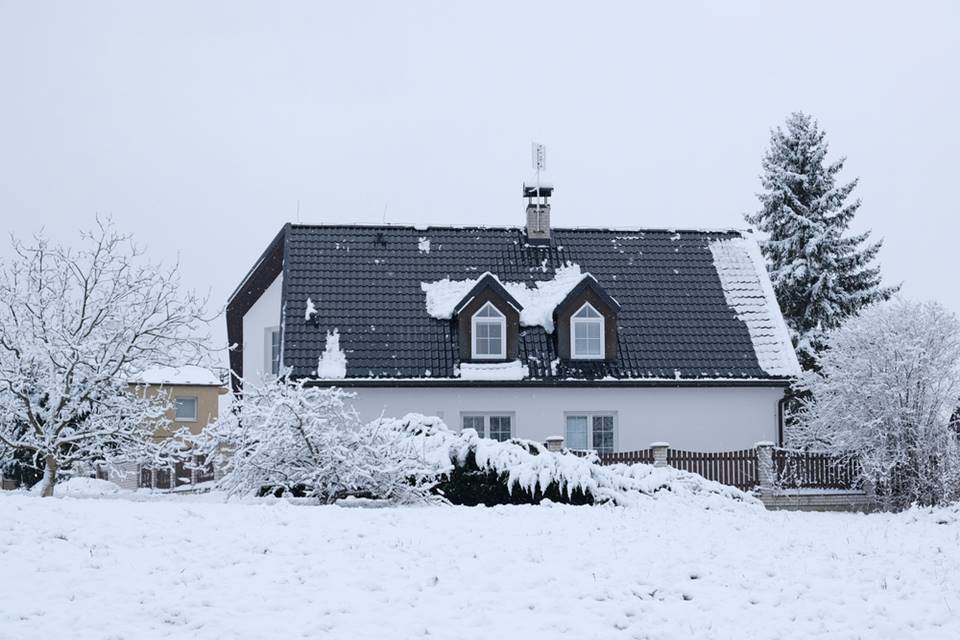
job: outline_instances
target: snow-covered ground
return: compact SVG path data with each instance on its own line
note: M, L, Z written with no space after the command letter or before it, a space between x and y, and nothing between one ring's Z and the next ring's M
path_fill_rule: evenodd
M637 507L419 507L374 509L226 502L216 496L107 495L91 499L35 497L0 493L0 638L483 638L911 638L960 638L960 518L956 511L871 515L767 512L754 504L686 497L659 499Z

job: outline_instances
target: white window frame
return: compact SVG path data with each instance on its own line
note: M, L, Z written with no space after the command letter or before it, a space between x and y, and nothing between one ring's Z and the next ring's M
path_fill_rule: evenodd
M564 413L563 422L563 430L565 441L568 440L567 435L567 419L573 417L585 417L587 420L587 450L595 450L593 446L594 437L593 428L593 417L612 417L613 434L612 452L619 451L619 423L617 411L569 411ZM566 441L566 445L569 449L570 443Z
M479 417L483 419L483 433L478 434L482 437L491 438L491 433L490 418L497 417L507 417L510 421L510 439L518 437L517 432L517 425L515 412L503 411L476 412L472 411L468 411L460 413L460 427L462 432L463 428L464 417Z
M265 356L264 372L268 375L278 376L279 372L282 367L282 336L280 336L280 326L272 326L265 328L264 350ZM276 332L280 338L281 342L280 347L280 351L277 364L277 371L273 371L273 336Z
M502 311L490 302L487 302L471 316L471 354L473 359L492 360L506 360L507 335L506 318ZM477 327L479 323L491 324L495 323L499 325L501 334L501 348L499 353L493 354L479 354L477 347ZM497 318L486 317L478 318L478 314L488 307L492 308L498 315Z
M590 302L586 302L571 315L570 324L570 349L571 359L586 360L605 360L605 317ZM600 330L600 348L598 354L578 354L576 348L576 326L579 324L599 324ZM576 315L582 311L586 307L588 307L598 314L600 318L577 318Z
M197 422L198 418L199 409L197 396L174 396L174 422ZM177 413L177 400L193 400L194 412L192 418L180 418Z

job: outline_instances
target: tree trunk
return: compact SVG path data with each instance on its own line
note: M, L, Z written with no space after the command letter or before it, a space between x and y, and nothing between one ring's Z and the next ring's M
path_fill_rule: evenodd
M58 469L58 464L56 458L52 455L47 455L45 459L46 463L43 477L41 481L42 485L41 497L52 497L56 481Z

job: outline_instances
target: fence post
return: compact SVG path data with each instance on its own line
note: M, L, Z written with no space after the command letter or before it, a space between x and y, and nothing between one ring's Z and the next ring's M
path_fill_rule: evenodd
M669 443L663 442L654 442L649 445L649 447L652 451L654 461L653 466L656 467L667 467L667 455L669 447Z
M760 494L765 495L772 494L776 483L775 472L772 453L773 449L773 443L769 441L761 441L754 444L757 457L757 468Z
M548 436L545 440L545 445L548 451L554 452L558 452L562 450L564 442L564 436Z

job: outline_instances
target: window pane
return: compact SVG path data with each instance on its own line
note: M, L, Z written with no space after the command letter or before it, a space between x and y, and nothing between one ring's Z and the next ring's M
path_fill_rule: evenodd
M490 438L500 441L505 441L511 438L511 416L490 416L489 418Z
M602 416L592 416L592 432L593 448L600 453L612 453L614 450L614 433L613 416L608 415Z
M271 332L271 373L274 375L279 375L280 355L281 348L280 332L278 329Z
M503 316L492 304L488 303L474 316L478 317L485 317L498 318Z
M587 449L587 416L567 416L566 421L566 447L572 449Z
M484 437L484 416L463 416L463 428L465 429L470 428L475 429L480 437Z
M175 399L175 419L180 420L191 421L196 420L197 414L197 398L181 398L179 397Z
M591 320L578 320L573 323L574 343L574 355L579 356L598 356L602 355L601 344L602 322Z
M476 324L476 355L490 355L495 356L504 354L502 335L503 333L503 324L499 321L478 321Z
M574 316L578 318L598 318L602 316L591 306L586 305L578 311Z

